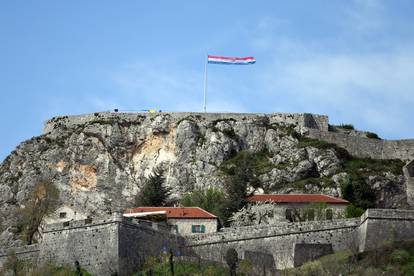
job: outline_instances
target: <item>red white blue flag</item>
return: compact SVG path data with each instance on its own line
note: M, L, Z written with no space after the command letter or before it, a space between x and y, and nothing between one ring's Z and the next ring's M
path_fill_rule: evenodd
M208 63L211 64L216 64L235 65L246 65L253 64L257 61L253 58L255 57L224 57L208 55Z

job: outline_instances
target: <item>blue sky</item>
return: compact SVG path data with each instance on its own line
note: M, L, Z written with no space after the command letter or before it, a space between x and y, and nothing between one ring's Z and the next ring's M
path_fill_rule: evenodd
M248 1L57 1L4 1L0 1L0 133L0 161L4 159L19 143L41 133L43 121L53 116L94 112L114 109L135 110L154 108L169 111L201 111L205 54L229 56L255 56L257 64L249 66L209 65L209 80L208 111L241 112L309 112L329 115L331 123L352 123L359 129L370 130L387 139L414 138L413 120L414 116L414 0L378 0Z

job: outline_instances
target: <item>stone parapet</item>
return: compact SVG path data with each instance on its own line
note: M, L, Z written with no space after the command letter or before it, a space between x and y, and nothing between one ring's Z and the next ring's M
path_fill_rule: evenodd
M139 124L146 120L153 120L159 116L169 116L172 122L178 122L187 118L193 120L197 120L201 122L211 122L219 120L251 120L264 119L272 123L277 123L293 125L298 125L303 127L319 129L323 131L328 131L328 117L329 116L305 113L271 113L267 114L259 113L202 113L190 112L148 113L129 113L107 112L100 112L90 114L67 116L61 116L55 117L45 122L43 133L47 133L61 127L72 128L81 125L95 122L104 124L117 121L123 123Z

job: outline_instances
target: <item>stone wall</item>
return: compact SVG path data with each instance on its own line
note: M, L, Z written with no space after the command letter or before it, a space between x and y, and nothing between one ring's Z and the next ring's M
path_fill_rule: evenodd
M44 133L52 132L52 130L63 126L68 128L72 128L84 124L92 122L98 122L105 123L109 121L114 121L138 124L146 120L157 122L156 118L159 116L169 116L172 122L178 122L186 118L192 118L192 120L212 122L219 120L227 120L232 119L241 121L246 120L266 119L271 123L277 123L297 125L309 128L316 128L324 131L328 131L328 117L324 115L320 115L305 113L272 113L268 114L250 113L205 113L185 112L153 113L126 113L104 112L80 115L55 117L45 122L44 127Z
M104 220L92 221L88 219L81 221L72 221L62 225L61 223L48 225L43 233L43 239L41 244L40 257L40 261L50 261L55 264L60 265L66 264L73 266L76 261L85 269L95 275L111 275L116 272L119 275L130 275L140 267L148 256L159 256L162 250L167 250L179 248L177 244L183 240L170 233L170 228L166 226L144 221L134 221L118 215L108 220Z
M214 234L190 237L187 246L196 254L202 258L224 263L224 257L227 250L232 247L238 251L239 256L243 256L243 251L261 252L272 255L277 269L289 268L313 258L327 251L326 247L331 247L334 252L346 249L365 251L381 245L385 241L405 240L414 238L414 210L368 209L361 218L330 221L295 223L282 223L276 226L257 227L244 227L236 228ZM321 244L325 244L324 248L320 247ZM299 244L304 246L295 247ZM254 265L264 265L259 263Z
M359 233L359 251L364 251L369 250L382 245L385 243L390 242L414 239L414 211L412 210L379 209L369 209L361 216L361 223L358 229Z
M313 244L331 244L334 251L342 250L349 247L349 245L354 243L355 235L354 233L359 224L359 219L351 219L349 220L326 221L314 222L292 223L283 223L277 226L255 227L242 227L219 233L201 236L195 236L187 239L188 245L194 252L202 258L225 263L224 257L226 252L229 248L235 248L238 252L239 256L242 256L244 251L255 251L273 255L275 265L277 269L289 268L294 266L294 245L298 243ZM261 266L264 264L256 264L255 265Z
M40 245L40 262L51 262L57 265L68 265L73 266L77 260L81 267L94 274L101 275L109 275L114 272L119 270L117 257L119 248L118 241L118 226L122 221L120 219L95 221L87 220L52 224L46 226L43 232L43 239Z
M8 249L4 249L0 248L0 268L3 267L3 266L7 259L9 255L14 254L16 254L16 257L21 260L28 260L33 261L31 260L37 261L39 254L39 248L38 244L32 244L34 245L30 245Z
M414 139L400 140L383 140L373 139L355 136L351 136L347 134L323 131L319 131L314 129L309 129L308 136L312 138L326 141L337 145L344 148L353 155L357 157L367 157L377 159L399 159L407 161L414 159Z
M406 178L406 184L407 198L407 202L414 207L414 159L412 160L404 166L403 170L405 178Z
M168 226L145 221L135 221L116 214L114 217L103 220L97 220L87 219L46 225L42 233L42 240L39 244L13 249L19 259L27 260L40 263L50 262L58 266L63 265L75 266L75 262L79 262L80 266L94 275L129 275L138 270L148 256L159 256L161 252L171 250L179 256L183 243L183 239L171 233ZM11 250L0 250L0 269L10 254Z

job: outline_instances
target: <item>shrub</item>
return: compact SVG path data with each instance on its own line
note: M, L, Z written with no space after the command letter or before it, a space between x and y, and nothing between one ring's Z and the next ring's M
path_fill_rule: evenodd
M371 132L367 132L366 135L367 138L376 139L381 140L381 138L375 133Z
M410 257L410 253L405 250L401 249L400 249L393 251L393 252L390 257L391 257L391 261L400 264L405 264L408 262L409 262L411 255Z
M337 127L344 129L351 130L355 130L354 126L351 124L341 124Z
M251 263L247 260L241 260L237 268L237 275L244 276L249 276L253 274L253 269Z
M49 180L42 180L36 184L29 197L26 201L23 208L17 209L16 214L18 221L16 227L21 234L21 238L29 244L35 243L35 235L39 232L39 228L44 218L54 212L59 205L59 191L55 185Z
M314 147L320 149L333 149L339 159L346 160L351 159L351 155L349 154L347 150L333 143L331 143L321 140L311 138L307 137L300 137L298 145L299 148L310 147Z
M351 203L346 207L345 214L347 218L350 218L359 217L364 213L364 209L357 207L353 204Z

